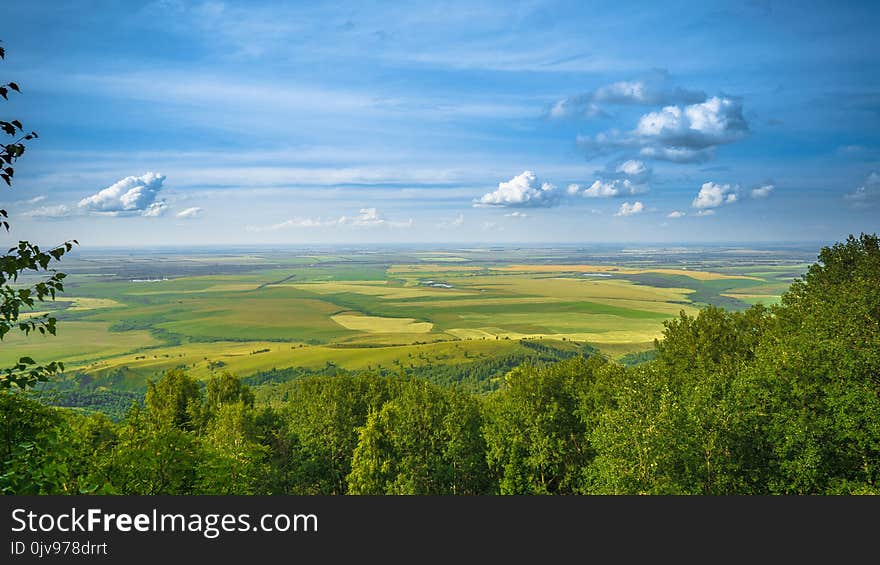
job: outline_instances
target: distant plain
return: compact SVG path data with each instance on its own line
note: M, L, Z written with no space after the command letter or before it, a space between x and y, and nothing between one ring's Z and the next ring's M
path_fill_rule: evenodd
M802 248L750 249L717 247L712 249L662 248L653 249L505 248L435 250L401 249L335 249L236 251L81 251L63 261L61 269L69 274L63 295L39 311L51 311L58 319L58 336L8 336L0 350L0 363L8 363L24 355L63 361L69 373L101 376L124 373L123 382L136 389L165 369L182 366L201 379L224 369L242 376L288 367L319 368L330 364L348 369L408 368L433 363L454 364L500 355L517 348L520 339L589 344L611 359L648 350L662 334L663 322L683 312L691 314L710 304L740 311L756 303L773 304L814 257Z

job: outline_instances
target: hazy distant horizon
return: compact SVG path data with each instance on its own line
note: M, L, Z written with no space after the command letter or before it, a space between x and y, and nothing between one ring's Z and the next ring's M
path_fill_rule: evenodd
M461 242L440 241L434 242L381 242L299 243L295 242L283 243L254 243L178 244L157 245L135 244L80 246L71 252L86 250L141 249L221 249L283 248L287 249L324 247L329 248L365 249L382 248L437 248L463 249L476 246L509 247L589 247L616 248L636 245L640 246L670 248L678 247L687 248L710 247L738 247L757 246L761 247L784 246L793 246L831 245L842 240L738 241L625 241L526 241L492 242L483 241Z

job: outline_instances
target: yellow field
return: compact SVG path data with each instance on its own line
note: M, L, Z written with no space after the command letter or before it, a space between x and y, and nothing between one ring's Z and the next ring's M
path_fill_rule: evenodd
M652 349L654 345L653 340L649 341L643 342L608 343L606 342L591 342L591 345L597 347L602 354L613 359L618 359L626 354L642 352Z
M537 273L584 272L631 274L640 274L653 273L673 275L683 275L700 281L727 279L762 280L758 278L741 275L730 275L705 271L695 271L684 269L657 268L653 269L637 269L603 265L512 265L505 267L493 267L492 270Z
M658 338L662 335L662 327L658 329L652 328L641 331L570 332L530 332L516 332L495 327L488 326L483 328L459 328L448 330L448 333L465 340L480 340L484 339L493 340L497 338L514 340L525 339L539 339L548 338L578 342L587 342L597 347L604 352L605 346L610 345L617 346L636 343L638 348L644 343L650 344L644 349L649 349L653 343L653 339ZM631 351L637 351L642 350L637 348ZM631 352L628 348L626 352Z
M433 327L433 323L429 322L421 322L411 318L392 318L369 316L357 313L345 313L335 315L330 318L336 322L348 329L373 333L425 333L430 332Z
M40 362L46 360L74 363L88 359L118 355L144 347L154 346L161 344L149 332L141 330L122 332L108 332L109 323L99 322L65 321L58 324L57 335L53 336L34 333L27 336L18 332L9 333L0 344L0 366L7 366L15 362L22 356L29 356Z
M113 299L101 298L71 297L65 297L63 298L58 298L56 302L68 302L72 304L67 309L74 311L81 311L105 308L109 308L124 307L125 305Z
M486 358L516 346L515 342L503 340L487 340L465 344L458 342L441 342L417 345L360 348L356 347L338 347L270 342L250 342L244 343L223 341L189 344L159 348L140 353L122 355L76 367L90 373L105 374L123 368L145 375L152 375L171 368L183 367L195 377L205 379L219 371L230 371L240 376L246 376L275 368L295 366L320 369L329 363L350 370L422 366L429 363L464 363L479 358Z
M380 281L348 281L343 283L339 282L304 283L273 285L273 288L284 287L294 288L318 294L330 294L353 293L379 297L385 299L401 299L431 297L463 296L472 295L473 293L447 289L428 287L396 287Z
M555 301L580 300L628 308L642 309L647 311L675 315L682 309L692 313L696 309L683 303L689 302L688 296L694 290L685 288L659 288L636 284L622 280L600 280L565 278L532 277L517 275L496 275L494 276L475 276L462 280L454 280L455 284L466 284L468 288L488 290L529 297L533 300L551 302ZM432 301L432 306L440 301Z

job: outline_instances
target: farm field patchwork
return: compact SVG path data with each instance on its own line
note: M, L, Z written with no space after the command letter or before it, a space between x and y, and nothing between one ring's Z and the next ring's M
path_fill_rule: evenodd
M64 362L69 374L100 376L123 374L134 387L170 367L185 366L200 378L225 369L243 376L286 367L320 368L329 364L351 369L416 367L429 363L459 363L509 353L520 339L535 339L591 345L612 359L653 348L653 341L662 336L663 322L683 312L693 315L709 303L739 310L756 303L773 304L808 262L805 254L701 254L696 261L693 254L567 250L547 249L537 252L519 249L404 250L273 251L233 254L80 252L65 260L66 290L57 301L40 307L58 318L58 336L8 336L0 350L0 362L8 363L23 355Z

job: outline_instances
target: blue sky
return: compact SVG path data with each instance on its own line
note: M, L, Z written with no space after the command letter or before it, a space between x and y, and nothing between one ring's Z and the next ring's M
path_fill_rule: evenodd
M19 2L4 7L2 82L13 80L23 88L1 110L42 135L16 166L15 187L1 198L13 221L12 238L30 238L46 244L76 237L83 246L364 243L831 241L851 233L880 231L880 5L868 2L391 2L82 2Z

